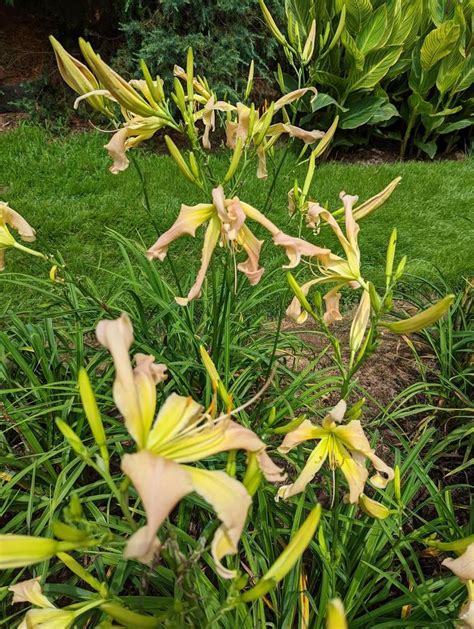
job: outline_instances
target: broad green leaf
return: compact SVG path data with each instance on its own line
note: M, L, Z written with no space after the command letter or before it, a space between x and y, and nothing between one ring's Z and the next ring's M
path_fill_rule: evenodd
M345 80L339 76L328 72L316 70L312 75L311 78L312 83L333 87L336 91L342 94L346 84Z
M458 121L446 124L442 129L438 131L441 134L445 134L464 129L474 125L474 119L464 119Z
M424 142L420 140L415 140L415 145L431 158L432 160L436 154L437 150L437 146L435 141L428 142Z
M391 103L385 102L374 114L369 121L368 125L369 124L373 125L388 121L395 117L399 117L400 114L395 106Z
M438 71L438 75L436 81L436 85L441 94L444 95L447 91L451 89L460 78L464 67L465 60L457 48L455 48L451 53L442 60Z
M396 63L402 51L402 47L394 47L393 49L376 51L368 55L366 59L366 69L361 73L353 77L349 87L350 91L354 91L362 89L368 89L372 88L379 83L386 74L391 66Z
M446 7L446 0L428 0L428 7L430 14L432 20L436 26L440 26L445 19Z
M408 103L411 110L415 111L420 114L424 114L428 115L433 112L433 105L429 102L424 100L417 92L413 92L408 99Z
M384 45L390 34L387 22L387 10L385 5L382 5L374 12L371 18L357 36L356 43L359 50L364 54L366 54L371 51Z
M341 35L341 41L346 50L350 55L354 61L355 66L357 70L362 70L364 65L365 56L358 48L355 41L345 28Z
M353 129L368 123L374 115L385 103L385 99L372 96L362 97L359 96L351 101L349 98L346 104L350 110L346 113L341 115L339 127L345 129Z
M422 21L423 13L423 0L409 0L402 8L399 21L392 31L392 35L389 42L392 45L403 45L405 51L410 50L419 35L420 26Z
M346 5L347 12L346 21L351 30L354 34L358 33L369 19L373 11L373 8L370 0L344 0L344 4Z
M459 81L455 86L452 93L455 94L470 88L474 80L474 56L471 52L466 60L460 76Z
M423 71L428 71L439 61L449 54L453 49L458 39L460 33L460 29L459 25L452 22L445 22L428 34L425 39L421 48L420 53L421 66Z
M334 98L329 95L324 93L318 92L317 97L311 101L311 106L312 112L314 112L331 105L335 105L339 109L342 111L347 111L347 109L339 104Z

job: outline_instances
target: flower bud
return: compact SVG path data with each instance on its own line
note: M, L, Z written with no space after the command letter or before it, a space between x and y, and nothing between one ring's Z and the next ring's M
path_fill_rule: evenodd
M326 619L326 629L348 629L348 625L346 619L344 607L342 602L338 597L329 601L327 608Z
M454 294L449 294L428 308L410 318L394 322L381 322L380 324L397 334L410 334L421 330L432 325L445 315L454 300Z
M79 372L79 376L78 380L81 399L84 410L90 427L96 443L100 450L103 461L107 468L109 464L109 454L107 449L105 432L101 417L91 385L88 375L85 369L81 368Z
M359 498L359 505L362 510L368 515L376 519L386 519L391 513L390 509L389 509L380 503L368 497L364 494L361 494Z

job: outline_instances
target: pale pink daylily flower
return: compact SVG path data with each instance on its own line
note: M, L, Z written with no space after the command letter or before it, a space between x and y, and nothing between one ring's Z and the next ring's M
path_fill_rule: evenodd
M128 316L123 314L118 320L102 321L97 326L97 338L111 353L117 371L113 389L114 401L124 417L126 426L140 451L125 456L122 461L122 470L132 481L143 502L148 523L139 529L128 542L124 556L152 564L161 545L156 534L164 520L183 497L195 490L214 508L222 524L214 536L211 549L219 574L228 579L235 574L223 566L220 561L226 555L235 554L251 501L249 494L242 484L222 471L198 469L188 465L213 455L231 450L242 449L254 455L263 474L270 482L280 482L286 475L268 456L265 445L254 432L233 421L230 414L215 417L207 412L194 399L173 393L167 397L156 416L156 383L163 379L165 366L153 364L153 357L138 355L137 367L133 370L128 353L133 340L133 330Z
M54 607L50 600L43 594L42 588L40 582L42 577L36 577L9 586L8 590L13 593L12 604L28 602L38 607Z
M287 434L278 450L285 454L298 445L308 440L317 440L318 444L310 455L302 471L296 481L292 484L279 487L277 498L285 499L302 492L327 460L331 469L340 468L349 486L348 501L353 504L357 502L364 491L365 484L368 478L368 472L365 466L366 459L370 460L377 472L370 480L373 486L380 488L385 488L387 484L394 476L394 471L379 458L371 447L359 420L352 420L346 424L342 424L346 410L346 404L342 399L323 420L319 427L308 420L303 421L298 428Z
M326 309L324 319L327 325L342 318L338 306L340 297L339 290L345 285L355 289L365 285L360 269L360 250L358 244L358 237L359 227L353 216L352 208L358 197L341 192L340 196L343 202L345 210L346 235L341 228L332 214L317 203L310 202L307 215L308 224L314 228L318 226L321 219L325 221L332 228L343 248L346 255L346 259L330 252L326 255L318 256L318 269L321 275L307 282L300 287L306 297L311 287L321 284L333 283L337 285L325 295ZM304 322L309 314L302 308L300 303L295 296L287 310L287 316L299 323Z
M200 295L205 276L214 250L219 241L225 246L230 246L235 250L241 248L247 253L248 259L237 265L238 269L246 275L252 285L258 284L264 269L259 267L259 259L262 241L257 239L246 224L247 219L257 222L271 233L274 245L284 247L290 263L284 268L293 268L299 263L302 256L327 258L331 251L316 246L302 239L289 236L284 233L258 210L236 197L232 199L225 199L223 188L219 186L212 191L213 204L199 204L195 206L182 205L177 219L168 231L164 233L148 251L147 258L164 260L169 246L173 241L185 234L194 236L197 228L204 223L208 222L202 251L201 266L194 284L185 298L179 297L175 300L182 306Z

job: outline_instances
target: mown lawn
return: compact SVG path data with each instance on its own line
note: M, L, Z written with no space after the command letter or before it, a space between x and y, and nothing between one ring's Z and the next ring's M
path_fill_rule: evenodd
M0 135L0 199L7 201L30 221L38 233L37 248L46 251L59 251L71 269L93 279L106 291L112 289L115 273L120 272L122 261L116 244L107 231L109 227L148 246L155 241L156 232L143 206L141 185L134 167L116 177L108 172L109 158L102 146L106 136L98 132L80 132L59 138L38 127L26 125ZM474 159L461 162L416 162L369 165L361 164L329 163L319 165L312 192L314 198L333 209L340 207L338 195L341 190L358 195L363 200L378 192L399 174L404 179L390 200L375 213L363 221L360 240L366 277L379 279L387 240L393 227L397 225L399 233L399 255L408 254L410 261L408 269L413 273L429 278L442 277L454 287L473 272L473 222L472 183L474 175ZM145 150L135 152L146 175L156 225L163 231L170 226L182 202L190 204L205 200L192 185L185 182L169 157ZM9 282L8 271L33 271L47 276L49 269L45 263L9 251L0 291L2 312L15 302L15 309L29 308L33 297L26 292L20 294ZM292 162L295 158L290 157L279 175L271 211L272 220L296 236L298 229L297 221L290 225L286 204L287 192L293 184ZM189 269L189 287L198 262L200 248L189 239L183 240L170 248L179 265ZM253 175L247 182L241 197L257 207L262 206L269 184L258 182ZM262 252L262 261L268 270L284 259L268 243ZM315 242L335 245L326 233ZM221 157L217 154L214 159L218 168ZM304 237L314 238L308 231Z

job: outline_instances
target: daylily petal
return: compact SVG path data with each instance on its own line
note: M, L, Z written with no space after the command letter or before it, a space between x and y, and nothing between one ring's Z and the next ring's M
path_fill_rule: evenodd
M320 469L322 466L328 455L328 440L324 438L311 453L302 471L296 481L292 484L283 486L278 489L276 500L281 498L285 499L302 492Z
M148 451L144 450L134 454L127 454L122 458L121 469L131 480L141 498L147 517L147 524L132 535L128 542L123 556L128 559L132 558L147 564L153 561L153 551L157 548L156 541L156 535L162 523L176 505L184 496L193 491L193 484L189 473L179 465L174 462L155 455Z
M154 418L156 406L156 385L167 380L167 367L163 364L158 364L154 362L154 356L137 353L135 357L136 366L133 371L134 373L134 380L140 405L141 415L142 435L143 443L150 431Z
M448 568L460 579L464 581L474 580L474 544L470 544L462 555L455 559L451 558L447 558L443 560L442 564Z
M308 207L305 218L307 227L314 230L318 229L320 222L320 213L325 210L318 202L308 202Z
M129 134L129 131L127 127L122 127L113 135L111 139L104 147L108 152L113 161L112 165L109 169L111 173L116 174L127 169L129 165L129 161L125 154L126 148L125 144Z
M261 212L252 206L246 203L241 201L241 206L247 217L254 221L259 223L273 235L279 234L281 230Z
M313 99L316 98L318 91L313 87L306 88L301 88L293 91L285 95L279 99L274 103L274 110L275 112L287 105L299 99L303 96L309 91L312 91L314 94Z
M349 502L353 504L358 502L360 496L363 492L368 476L368 472L364 465L351 457L344 447L336 443L335 444L336 463L344 475L349 485Z
M244 486L238 481L222 471L212 471L194 468L187 466L182 466L188 473L192 480L194 490L206 500L213 507L222 523L213 538L211 549L218 573L224 578L233 578L237 572L225 568L220 561L224 556L237 553L237 546L240 539L251 502L251 498Z
M359 506L365 513L371 517L378 519L385 519L390 516L391 511L387 507L380 503L370 498L364 494L361 494L359 498Z
M386 464L377 456L373 452L369 452L367 456L374 466L378 473L371 477L370 481L372 485L380 489L384 489L387 485L394 477L394 470Z
M31 579L19 582L13 585L10 585L8 590L14 594L12 601L13 604L25 602L28 602L38 607L46 608L55 607L48 598L43 594L40 582L41 577L37 577Z
M33 242L36 238L36 232L23 217L6 203L0 201L0 222L3 221L17 231L22 240L29 242Z
M330 250L319 247L299 238L290 236L280 231L272 237L275 245L284 247L290 263L288 265L284 265L283 268L293 268L297 266L301 260L301 256L314 257L329 254Z
M155 423L148 437L146 448L154 452L159 454L160 448L172 440L191 424L192 425L198 422L202 415L203 407L191 398L182 396L172 393L165 401L161 407L156 419Z
M286 311L286 315L294 321L300 324L305 322L308 316L308 313L302 309L300 302L296 296L295 296L290 303ZM319 277L314 279L313 279L300 286L301 291L305 297L307 296L310 288L316 284L325 283L331 281L324 277Z
M133 342L133 327L127 314L123 313L117 320L103 320L98 323L96 330L96 335L99 343L108 349L112 356L115 365L116 375L113 386L113 392L114 402L124 418L126 427L133 439L137 442L141 440L142 434L140 402L137 393L132 366L130 361L129 350Z
M175 299L178 304L182 306L186 305L192 300L200 295L202 287L212 256L220 235L220 222L218 218L214 216L210 220L209 224L206 230L202 252L201 265L195 283L191 288L186 298L175 297Z
M266 162L266 152L265 147L263 141L257 148L257 157L258 161L257 174L257 179L266 179L268 175L267 167Z
M331 325L334 321L342 320L342 316L339 310L339 304L341 297L339 290L341 287L341 283L334 288L329 291L324 295L325 307L325 312L323 318L326 324L327 325Z
M278 451L282 453L286 453L300 444L308 440L318 439L326 436L326 432L319 426L315 426L311 421L306 419L294 430L286 434L282 443L278 448Z
M262 245L264 241L257 239L251 231L246 225L242 225L238 235L238 242L248 254L248 258L243 262L238 264L237 268L247 276L249 282L252 286L258 284L264 271L264 267L259 267L259 258Z
M335 427L333 431L338 440L339 440L350 450L358 451L366 456L372 451L370 444L364 432L360 420L352 420L346 424Z
M197 228L212 217L216 210L213 204L200 204L193 206L187 206L183 204L178 215L177 219L170 229L160 236L153 246L146 252L149 259L158 259L162 262L166 256L167 251L169 244L186 233L194 237Z
M301 140L307 144L311 144L325 136L325 132L317 130L308 131L293 125L280 122L269 127L268 131L268 135L273 136L279 136L285 133L292 137L294 137Z
M223 228L228 239L231 240L235 240L241 228L244 224L246 216L239 199L235 196L234 199L226 202L226 210L228 218L228 222L223 221Z
M461 607L458 618L462 622L459 625L459 629L474 629L474 599L470 599Z

